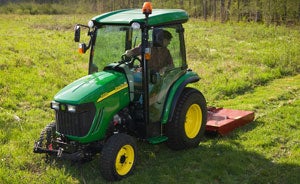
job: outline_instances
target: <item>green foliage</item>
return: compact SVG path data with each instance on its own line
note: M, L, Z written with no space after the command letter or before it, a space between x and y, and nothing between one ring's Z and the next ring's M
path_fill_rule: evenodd
M198 73L202 78L195 87L201 90L208 101L209 105L221 106L237 109L253 110L256 114L256 120L248 125L238 129L225 137L214 137L206 136L198 148L176 152L170 150L163 145L150 145L139 141L138 148L138 164L133 176L121 181L120 183L278 183L297 183L300 179L298 174L300 170L299 123L300 97L300 57L300 35L298 27L290 28L278 26L267 26L258 24L205 22L194 19L185 25L188 66ZM88 54L80 55L76 52L78 45L73 42L73 27L75 23L86 23L93 15L80 16L76 15L41 15L37 16L23 15L0 15L0 22L0 77L0 183L104 183L99 171L99 155L93 161L83 164L73 164L69 161L59 160L46 160L43 155L34 154L32 150L34 141L38 139L41 130L49 123L53 121L54 115L49 105L55 93L63 87L78 78L87 74Z
M300 19L300 1L294 0L256 0L254 1L246 0L177 0L152 0L153 8L176 8L185 9L191 17L216 20L229 21L264 22L268 24L272 23L291 25L299 23ZM16 1L2 0L3 3L0 6L0 13L5 14L9 13L18 14L70 14L79 13L84 14L93 12L97 14L120 9L135 8L141 8L145 0L109 0L111 1L103 0L58 0L18 0Z

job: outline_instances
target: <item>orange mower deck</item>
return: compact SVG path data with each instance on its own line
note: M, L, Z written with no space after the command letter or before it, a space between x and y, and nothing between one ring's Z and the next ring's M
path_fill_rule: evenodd
M221 135L225 135L237 128L253 121L254 119L254 112L251 111L237 110L228 109L211 107L209 108L208 109L208 116L206 128L206 132L215 132Z

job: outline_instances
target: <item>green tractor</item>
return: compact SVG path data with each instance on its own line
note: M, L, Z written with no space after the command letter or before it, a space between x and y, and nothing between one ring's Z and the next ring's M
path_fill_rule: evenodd
M51 107L55 112L55 122L47 125L41 133L40 139L34 143L34 153L45 153L50 155L78 157L82 159L91 159L93 155L100 153L100 171L104 178L110 181L119 180L131 174L136 164L137 150L136 140L145 140L152 144L166 142L167 146L174 150L180 150L188 148L197 147L204 133L207 120L207 112L206 101L201 92L186 85L199 81L199 76L189 68L186 62L186 55L183 23L188 22L188 15L185 11L177 9L152 9L151 3L145 2L142 10L136 9L120 10L102 14L93 18L87 26L79 24L75 25L75 41L80 42L80 35L81 29L86 29L89 40L88 44L79 43L79 52L84 53L90 48L89 67L88 75L77 80L68 85L58 92L51 103ZM154 65L154 58L158 59L165 58L163 53L155 53L156 47L163 47L155 42L161 42L165 32L169 33L169 40L168 51L171 56L172 63L165 67L159 63ZM129 56L125 53L134 49L139 53Z

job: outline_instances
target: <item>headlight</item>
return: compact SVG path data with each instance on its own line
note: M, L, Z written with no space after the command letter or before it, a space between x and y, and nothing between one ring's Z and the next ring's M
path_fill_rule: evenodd
M59 110L59 103L54 101L52 101L51 104L51 108L57 110Z
M76 111L76 106L72 105L67 105L67 109L69 113L70 112L75 113Z
M60 111L74 113L81 113L86 111L90 111L88 110L95 108L93 103L88 103L76 105L66 104L61 103L54 101L52 101L51 104L51 109L53 109L57 111Z

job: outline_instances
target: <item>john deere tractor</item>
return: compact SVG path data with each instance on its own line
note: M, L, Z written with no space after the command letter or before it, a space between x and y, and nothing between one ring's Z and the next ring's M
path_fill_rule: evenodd
M100 153L100 170L104 178L111 181L121 179L131 174L136 164L137 154L137 147L136 140L145 140L152 144L165 142L169 148L176 150L197 147L205 130L207 115L206 101L201 92L186 85L199 81L200 77L187 66L183 23L188 22L188 15L184 10L174 9L153 9L150 3L146 1L142 9L132 9L120 10L102 14L91 19L87 26L79 24L75 25L75 42L80 42L82 29L86 31L89 39L89 43L79 43L79 52L84 53L90 50L88 75L81 78L66 86L54 96L51 107L55 112L55 121L46 126L39 139L34 144L34 153L45 153L49 155L79 157L83 159L90 159L96 154ZM163 30L167 31L173 36L168 48L172 58L172 67L167 68L162 72L153 70L149 67L154 57L152 52L154 48L158 33ZM127 50L139 47L139 55L130 57L125 54Z

